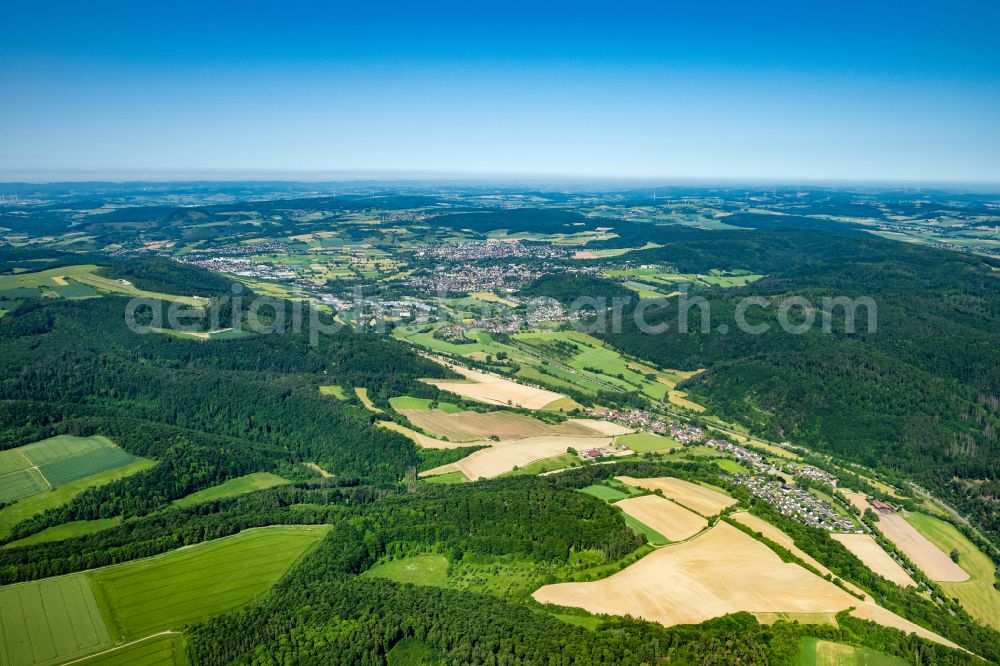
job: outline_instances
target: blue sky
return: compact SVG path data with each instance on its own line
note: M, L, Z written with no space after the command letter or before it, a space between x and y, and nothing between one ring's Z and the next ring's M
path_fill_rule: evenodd
M55 3L3 3L4 35L0 42L0 124L3 128L0 179L63 177L322 174L363 172L596 176L698 179L1000 181L1000 49L996 48L1000 3L994 2L746 2L319 3L273 2Z

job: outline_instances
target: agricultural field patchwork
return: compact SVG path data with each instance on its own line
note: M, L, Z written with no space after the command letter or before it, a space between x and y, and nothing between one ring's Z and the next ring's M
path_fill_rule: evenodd
M904 517L914 528L933 543L943 552L957 551L958 560L957 565L969 575L966 581L944 581L939 584L949 594L957 598L971 615L986 624L1000 630L1000 590L995 589L996 568L991 560L955 527L947 522L922 513L909 513Z
M547 435L558 436L589 437L602 436L604 429L599 426L591 427L586 420L568 420L562 423L550 423L521 414L503 411L489 412L450 412L436 409L398 410L412 423L424 431L452 441L469 441L487 439L494 436L502 440L508 440Z
M438 473L461 471L468 479L493 478L518 468L523 468L535 462L567 453L567 448L582 449L607 446L612 442L611 438L603 437L586 438L563 436L540 436L499 443L492 447L479 450L460 460L437 470L433 470L423 473L428 476Z
M951 642L870 602L860 601L835 585L793 563L785 563L768 547L725 522L720 522L691 540L658 548L627 568L599 581L563 583L543 586L532 595L539 602L582 608L590 612L629 615L671 626L678 624L695 624L733 612L811 614L834 613L853 607L855 615L909 632L914 631L926 638L951 646Z
M62 506L87 489L104 485L114 481L149 469L156 465L156 461L143 458L138 458L132 463L106 470L75 480L53 489L31 495L0 509L0 538L4 537L14 525L49 509Z
M185 644L183 636L178 633L170 632L164 634L160 634L90 656L78 662L76 666L186 666L187 660L184 651Z
M0 468L6 472L0 474L0 502L11 502L27 498L51 487L57 487L100 472L137 462L139 458L124 451L102 436L80 437L62 435L7 451L0 458Z
M243 531L238 534L151 558L103 568L88 573L100 608L115 640L130 641L240 607L264 593L328 531L326 526L277 526ZM239 576L230 575L235 571L241 571Z
M869 534L832 534L832 538L842 544L862 561L874 572L893 582L903 586L915 586L914 582L898 562L893 559Z

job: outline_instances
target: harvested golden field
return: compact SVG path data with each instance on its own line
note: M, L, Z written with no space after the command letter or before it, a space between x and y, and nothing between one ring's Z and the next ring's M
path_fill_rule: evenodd
M720 522L704 533L688 541L659 548L626 569L600 581L565 583L543 586L532 595L539 602L582 608L590 612L633 616L669 626L700 623L712 618L741 611L765 614L830 614L855 606L855 615L953 646L950 642L869 602L860 601L835 585L793 563L785 563L768 547L725 522Z
M969 574L950 559L949 555L917 531L900 513L890 514L879 513L878 527L889 540L893 542L908 559L925 573L931 580L939 582L959 582L968 580Z
M542 436L498 443L490 448L477 451L452 464L455 469L464 473L469 479L492 478L518 467L523 467L533 462L566 453L568 447L582 449L605 446L611 443L611 438L604 437L588 438L557 436Z
M434 360L463 376L466 381L433 380L428 382L440 389L489 404L518 406L529 409L540 409L554 402L566 398L563 394L518 383L500 376L469 369L443 360L437 357L427 355L430 359Z
M681 541L690 537L707 527L707 521L702 517L690 511L671 501L655 495L647 495L638 497L625 499L613 503L628 515L651 528L671 541Z
M879 518L878 528L906 557L932 580L939 582L959 582L968 580L969 574L951 560L949 556L907 522L900 513L890 514L876 512ZM861 511L872 508L862 493L847 491L843 493L851 503Z
M668 393L669 402L673 404L693 411L699 413L703 412L707 409L702 405L687 399L687 393L679 390L670 390Z
M880 575L889 580L903 586L915 586L914 582L898 562L885 552L869 534L833 534L832 538L841 543L875 573Z
M725 508L736 503L736 500L726 495L694 483L671 477L640 479L623 476L616 478L620 481L638 487L653 491L660 490L664 496L706 517L718 514Z
M433 438L391 421L379 421L376 425L397 432L411 439L414 443L423 448L436 449L444 449L461 448L469 446L491 446L497 443L490 440L468 441L446 441Z
M502 440L548 435L552 436L559 435L581 437L592 437L603 436L603 432L579 423L566 422L559 424L550 424L524 415L507 412L488 412L484 413L469 411L454 413L425 409L417 410L403 409L398 411L407 417L410 422L427 432L456 441L465 441L485 439L495 435Z
M570 418L565 422L581 425L597 432L602 435L615 436L633 433L634 429L611 422L592 419Z
M832 572L824 565L796 545L791 537L781 530L768 522L752 514L743 511L731 514L731 518L757 532L761 533L768 539L786 548L803 561L819 570L824 575L829 574L833 576ZM845 581L846 585L856 592L863 593L859 588Z

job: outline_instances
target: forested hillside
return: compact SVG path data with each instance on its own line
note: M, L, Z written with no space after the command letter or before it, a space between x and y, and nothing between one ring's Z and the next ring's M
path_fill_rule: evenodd
M437 390L415 378L447 376L447 371L389 338L355 333L349 329L318 337L318 345L310 345L308 333L284 333L223 340L184 339L161 333L137 334L128 329L124 316L127 299L118 297L79 300L28 300L0 320L0 447L8 448L59 434L104 434L130 453L159 460L159 464L145 472L84 493L67 506L44 515L18 530L19 535L67 520L140 515L194 491L255 471L280 471L294 476L308 473L299 463L313 462L340 477L384 482L400 480L420 465L421 460L411 440L373 424L372 414L357 403L320 394L319 385L333 384L367 389L369 398L382 406L395 394L436 398ZM171 285L155 275L149 278L165 288Z

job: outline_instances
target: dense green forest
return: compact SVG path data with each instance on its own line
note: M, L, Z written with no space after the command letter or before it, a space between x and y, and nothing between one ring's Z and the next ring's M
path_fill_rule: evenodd
M40 516L18 530L19 534L68 520L140 515L194 491L255 470L305 475L301 462L314 462L341 478L393 482L412 474L424 462L409 438L373 425L373 415L358 403L321 395L318 386L328 384L365 388L373 402L385 406L390 396L403 395L436 398L439 391L416 378L448 376L448 370L421 358L391 338L356 333L346 328L310 344L307 332L244 337L230 340L191 340L154 332L142 335L130 331L124 319L125 297L80 300L27 300L0 320L0 447L9 448L58 434L104 434L129 452L160 461L153 469L84 493L67 506ZM154 272L150 279L163 287L171 287Z

